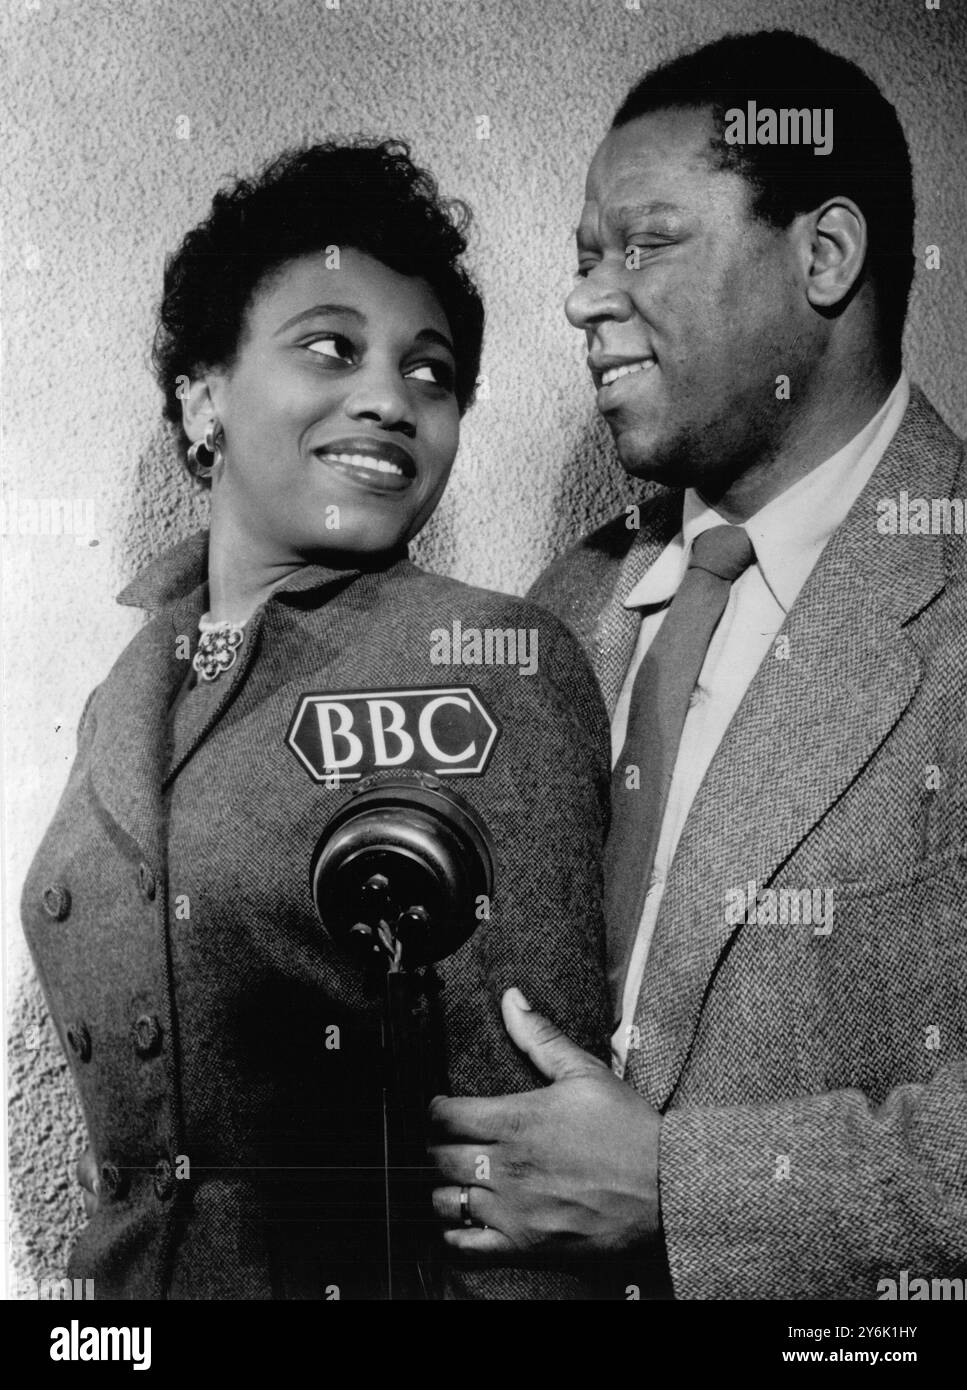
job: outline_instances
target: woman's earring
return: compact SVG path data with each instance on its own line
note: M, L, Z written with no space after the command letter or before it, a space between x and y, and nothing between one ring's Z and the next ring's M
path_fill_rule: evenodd
M224 433L219 422L213 420L207 428L203 441L199 441L190 446L187 452L188 471L201 483L210 482L214 471L224 458L222 447Z

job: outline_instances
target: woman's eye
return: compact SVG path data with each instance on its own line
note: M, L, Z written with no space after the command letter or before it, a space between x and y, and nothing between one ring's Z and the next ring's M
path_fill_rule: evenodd
M453 373L447 364L440 362L429 362L420 364L406 372L407 378L430 382L451 389L453 385Z
M352 347L348 340L341 335L327 335L327 336L315 339L306 345L309 350L319 355L344 360L350 360L352 356Z

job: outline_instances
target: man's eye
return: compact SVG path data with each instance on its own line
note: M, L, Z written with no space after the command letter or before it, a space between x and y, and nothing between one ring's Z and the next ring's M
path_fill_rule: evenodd
M440 362L427 362L409 369L406 373L407 378L430 382L451 389L453 385L453 373L447 364Z
M319 355L344 360L352 360L352 346L344 336L336 334L331 334L313 340L306 345L309 350Z

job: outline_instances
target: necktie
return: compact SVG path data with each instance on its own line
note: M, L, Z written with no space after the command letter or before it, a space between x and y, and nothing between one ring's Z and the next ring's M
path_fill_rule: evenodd
M608 929L608 973L613 1003L619 1014L627 969L644 907L685 719L712 637L727 604L732 584L755 559L753 545L741 527L720 525L699 534L693 545L688 568L658 633L641 662L633 684L626 737L612 776L612 823L604 858L605 906Z

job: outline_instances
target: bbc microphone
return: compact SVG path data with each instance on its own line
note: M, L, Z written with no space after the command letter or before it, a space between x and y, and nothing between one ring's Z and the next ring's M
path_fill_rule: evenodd
M368 967L380 981L380 1045L382 1072L384 1241L387 1297L393 1301L434 1297L434 1226L428 1201L425 1119L429 1079L439 1072L431 1034L414 1019L426 968L451 955L470 939L481 918L486 918L494 884L494 853L488 829L471 805L433 775L413 773L387 780L361 782L345 804L328 820L311 857L310 878L317 916L338 947Z
M494 861L491 839L484 823L468 803L436 777L414 774L385 781L363 783L326 825L314 851L310 869L313 899L321 922L339 946L361 959L381 958L388 973L427 965L448 957L469 939L477 925L481 902L489 899L493 891Z

